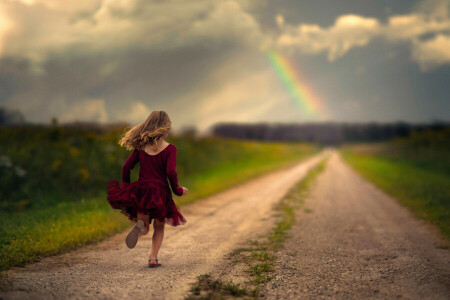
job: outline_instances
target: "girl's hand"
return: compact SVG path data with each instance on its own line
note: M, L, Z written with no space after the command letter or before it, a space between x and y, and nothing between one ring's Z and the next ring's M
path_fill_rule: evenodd
M187 194L189 190L185 187L182 187L183 191L183 194L181 195L183 195Z

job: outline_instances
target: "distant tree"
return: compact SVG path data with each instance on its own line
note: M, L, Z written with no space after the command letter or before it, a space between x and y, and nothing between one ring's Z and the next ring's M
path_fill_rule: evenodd
M198 133L198 131L196 127L192 125L186 125L179 129L178 133L183 136L194 137L196 137Z
M249 139L271 141L298 141L318 143L325 145L338 145L345 142L373 142L392 139L396 137L406 137L410 135L412 131L423 131L429 129L442 129L449 128L450 124L445 122L435 122L431 124L417 124L413 125L405 122L400 121L392 123L379 123L375 122L363 123L352 123L354 124L329 122L321 123L293 123L289 124L271 123L217 123L212 126L212 134L218 136L243 139Z
M58 126L59 123L57 118L56 117L52 117L51 120L51 126Z
M8 126L13 125L21 125L25 123L25 118L23 114L18 110L9 109L4 107L0 107L0 125L4 125Z

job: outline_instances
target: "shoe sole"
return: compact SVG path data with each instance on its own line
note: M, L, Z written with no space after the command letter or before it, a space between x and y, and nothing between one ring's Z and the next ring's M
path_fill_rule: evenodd
M149 267L151 267L152 268L161 266L161 264L160 263L154 264L149 263Z
M152 268L161 266L161 265L156 259L157 263L155 264L151 264L150 262L151 260L155 260L153 259L150 260L150 258L148 263L150 268L151 267Z
M138 224L136 224L127 236L125 241L127 246L127 247L131 249L135 247L137 243L139 236L140 231L141 233L141 228L138 227Z

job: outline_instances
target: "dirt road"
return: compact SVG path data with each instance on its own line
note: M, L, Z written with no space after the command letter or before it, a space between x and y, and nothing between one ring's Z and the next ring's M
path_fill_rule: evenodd
M1 279L0 299L84 299L88 298L111 299L182 299L198 275L211 272L227 263L224 256L232 250L241 242L265 232L271 225L268 219L272 212L272 205L278 202L290 187L307 173L308 169L316 164L329 153L323 152L297 165L264 175L181 209L188 222L184 225L176 228L166 226L165 238L159 254L160 261L164 266L157 268L148 268L147 261L151 244L150 234L140 240L135 248L131 250L125 246L124 240L127 233L120 234L96 245L92 245L63 255L45 258L41 262L8 271Z
M344 163L338 153L333 153L324 172L317 179L305 204L306 209L299 212L299 221L291 230L292 237L286 241L285 248L277 254L276 278L269 282L262 292L267 299L318 299L322 298L347 299L365 299L369 298L386 299L450 299L450 251L439 247L449 243L439 239L435 230L412 217L408 210L356 174L354 170Z

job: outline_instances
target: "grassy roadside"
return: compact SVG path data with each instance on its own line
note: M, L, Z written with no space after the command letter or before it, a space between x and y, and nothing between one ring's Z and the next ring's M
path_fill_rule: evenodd
M364 177L372 182L381 189L397 199L400 203L410 209L416 217L427 220L438 226L443 234L450 239L450 190L449 185L450 179L449 175L430 168L420 167L414 159L400 159L384 156L377 153L372 153L368 154L355 151L350 147L339 149L344 159L359 173Z
M215 278L210 274L204 274L198 277L196 282L192 285L189 295L184 299L220 299L228 297L237 297L243 299L250 299L259 297L259 289L261 284L270 280L273 278L273 272L276 257L275 251L284 245L282 244L288 236L288 232L296 220L296 211L303 206L304 199L308 194L311 184L325 168L327 158L310 170L306 176L290 189L280 201L276 207L278 218L275 225L268 234L258 241L249 241L247 246L235 249L227 257L235 264L245 263L245 272L249 279L243 284L230 281L224 281Z
M226 162L217 167L201 173L190 176L180 176L179 181L181 185L189 188L190 192L185 196L175 198L177 204L184 205L229 188L235 185L243 183L250 179L268 172L284 168L297 163L317 153L321 150L308 145L298 146L297 151L284 151L274 150L277 152L270 155L268 153L247 157L230 162ZM273 145L279 149L283 144Z
M5 270L15 266L21 266L49 255L59 254L86 244L99 241L130 226L130 222L122 215L118 211L112 210L106 200L105 192L101 192L98 196L91 197L77 201L57 201L51 199L42 203L57 203L53 205L44 205L21 211L13 212L0 212L0 269ZM266 172L288 166L316 153L319 149L314 146L302 144L277 144L251 143L250 147L259 147L260 151L247 152L245 156L239 157L233 161L225 161L208 170L189 175L180 175L179 182L190 189L189 197L175 197L175 201L180 205L192 202L200 198L208 196ZM135 179L138 170L133 170ZM51 197L58 197L57 193Z

